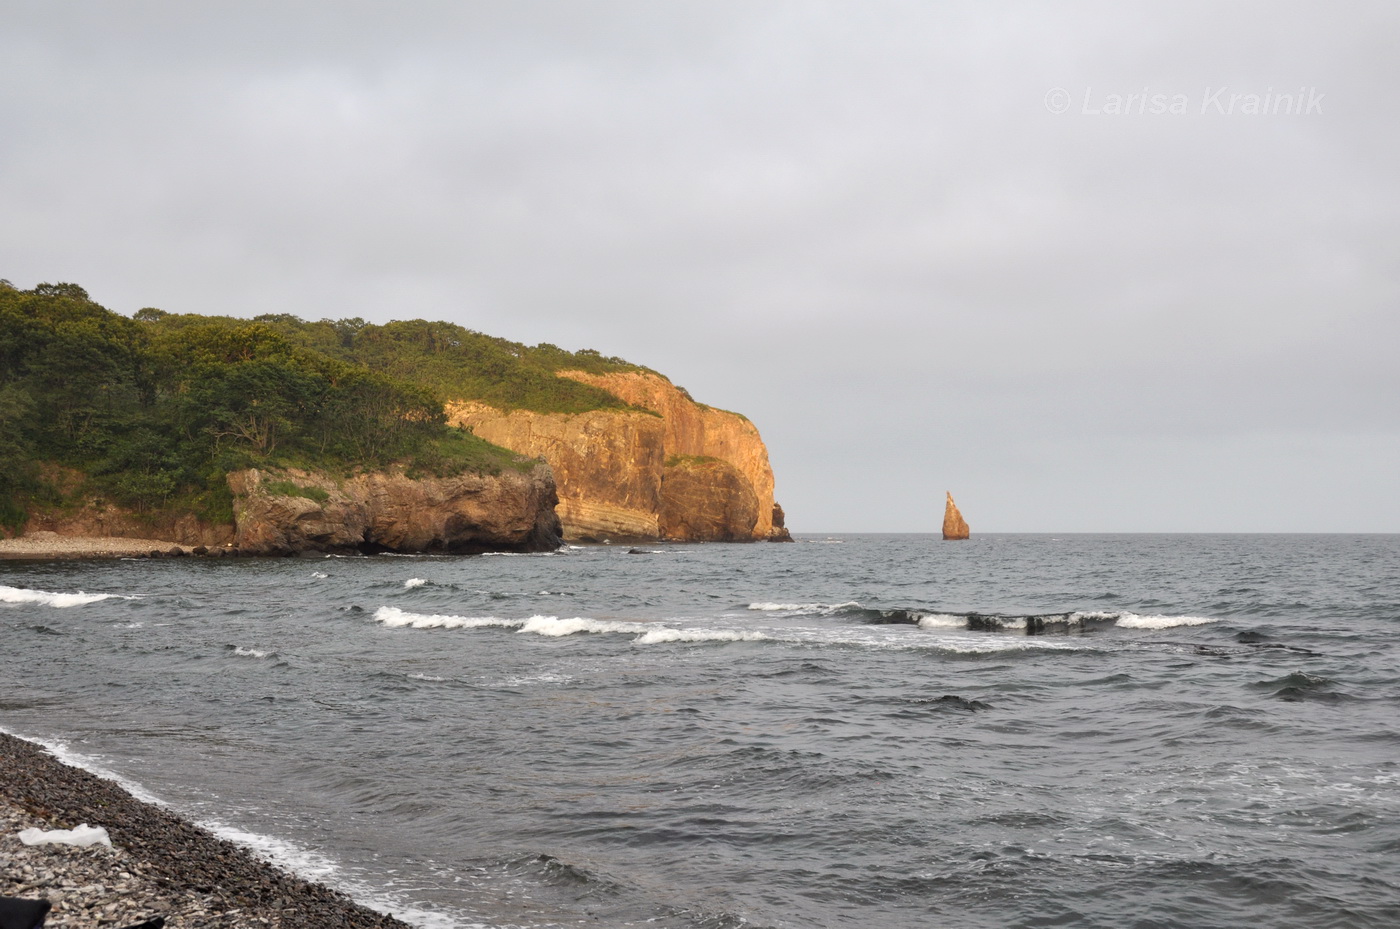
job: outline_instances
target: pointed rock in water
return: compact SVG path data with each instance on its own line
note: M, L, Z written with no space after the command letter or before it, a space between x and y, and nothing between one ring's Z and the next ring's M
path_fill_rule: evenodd
M950 492L948 492L942 534L943 540L955 540L968 539L970 535L970 529L967 523L963 518L954 501Z
M785 526L785 514L780 504L775 501L772 510L772 527L768 538L769 542L793 542L790 532Z

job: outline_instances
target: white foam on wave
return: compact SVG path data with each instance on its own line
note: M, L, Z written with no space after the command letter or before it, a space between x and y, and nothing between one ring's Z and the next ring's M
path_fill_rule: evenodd
M198 823L218 836L250 850L263 859L310 880L328 883L341 873L341 869L329 859L286 841L262 834L252 832L212 819L203 819Z
M541 684L561 685L569 683L574 679L573 675L558 673L544 673L536 675L516 676L505 679L499 686L514 687Z
M426 579L414 577L405 581L403 585L405 589L412 589L424 586L429 582Z
M849 601L838 604L806 603L756 602L748 604L747 609L754 611L777 612L790 612L813 613L826 615L844 609L861 607L857 601Z
M657 625L642 621L614 621L577 617L562 618L548 615L536 615L524 620L506 619L495 617L475 617L419 614L384 605L375 612L375 620L386 626L396 628L406 627L424 629L514 628L518 634L533 634L548 637L562 637L580 634L621 634L634 636L633 645L650 645L677 643L768 641L774 637L759 631L692 628L679 628ZM434 678L409 675L418 679L429 680Z
M698 629L680 629L668 627L658 627L648 631L635 640L635 644L645 645L680 642L692 643L706 642L769 641L772 637L761 632L752 631Z
M417 672L406 675L410 679L428 682L442 682L448 680L444 677Z
M493 617L469 617L465 616L415 613L390 606L382 606L376 612L374 618L386 627L436 628L456 629L461 628L500 627L514 628L522 625L522 621L504 619Z
M317 579L325 579L329 577L329 574L319 571L314 571L311 573L311 577Z
M967 620L965 616L946 614L927 614L919 617L918 624L921 628L966 628Z
M951 654L973 655L978 654L1048 651L1061 652L1094 651L1095 646L1077 637L1012 636L980 635L975 638L961 639L955 641L941 640L934 646L935 650Z
M580 617L562 619L554 616L536 615L524 621L518 633L531 633L553 637L565 636L580 633L637 633L639 629L638 623L597 620Z
M144 789L140 785L121 777L102 765L94 758L72 751L64 741L41 738L17 733L0 726L0 731L39 745L64 764L87 771L92 774L116 784L137 800L152 805L169 809L169 805Z
M1210 617L1186 616L1142 615L1131 613L1122 613L1117 615L1115 625L1120 628L1156 630L1184 626L1191 626L1211 624L1219 620Z
M19 604L37 604L60 608L79 606L117 597L112 594L90 594L80 591L69 593L51 592L33 589L12 587L0 585L0 602ZM128 597L120 599L135 599Z
M250 657L258 659L262 659L272 657L275 653L258 649L250 648L246 648L242 646L235 646L232 651L234 655L242 657Z

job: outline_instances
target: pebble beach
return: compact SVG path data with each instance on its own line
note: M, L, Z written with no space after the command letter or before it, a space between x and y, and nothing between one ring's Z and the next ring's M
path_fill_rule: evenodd
M42 560L84 558L114 558L172 554L178 549L181 554L189 554L192 549L167 541L140 538L73 536L60 535L50 531L41 531L14 538L0 538L0 559Z
M116 784L59 761L39 745L0 732L0 896L50 900L53 905L45 927L125 927L163 916L167 927L272 927L409 929L402 921L360 906L342 893L283 872L243 849L160 808L137 800ZM68 829L84 824L106 828L112 846L24 845L17 835L23 828Z

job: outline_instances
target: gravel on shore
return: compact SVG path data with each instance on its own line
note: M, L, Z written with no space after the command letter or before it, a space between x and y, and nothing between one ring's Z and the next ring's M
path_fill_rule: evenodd
M172 549L179 549L182 554L189 554L192 549L167 541L150 539L115 537L66 536L49 531L42 531L14 538L0 538L0 559L44 560L78 558L114 558L150 555L156 553L163 555L172 554Z
M410 929L404 922L361 906L340 892L281 871L242 848L157 807L140 801L115 784L59 761L39 745L0 732L0 896L49 899L53 904L45 927L125 927L155 916L164 916L169 929L196 927L294 929ZM16 834L24 828L69 829L84 823L107 828L113 846L23 845Z

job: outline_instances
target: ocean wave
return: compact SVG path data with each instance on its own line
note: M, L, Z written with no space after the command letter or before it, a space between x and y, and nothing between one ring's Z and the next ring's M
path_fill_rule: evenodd
M1215 623L1217 619L1205 616L1140 614L1129 611L1092 610L1029 614L933 611L917 608L889 607L867 607L854 600L837 604L778 602L755 602L747 605L748 610L815 616L838 616L869 625L912 625L927 629L964 629L978 631L1017 631L1029 634L1063 631L1079 631L1098 626L1111 626L1133 630L1155 630Z
M522 625L522 621L503 619L495 617L470 617L464 616L414 613L390 606L381 606L374 614L375 620L388 627L434 628L458 629L463 628L498 627L514 628Z
M948 628L963 629L967 628L967 620L965 616L953 614L934 613L919 616L917 623L921 628Z
M0 585L0 603L29 604L37 604L60 608L79 606L114 598L121 599L135 599L111 594L90 594L80 591L72 593L61 593Z
M860 604L854 601L836 604L806 603L756 602L747 605L747 610L770 612L782 612L826 615L853 608L861 608Z
M727 642L750 641L769 641L772 637L762 632L754 631L697 629L679 629L667 627L660 627L648 631L636 640L636 644L657 644L675 642Z
M259 659L263 659L277 656L276 652L240 646L225 646L233 655L241 657L249 657Z
M574 679L573 675L557 673L543 673L534 675L513 676L502 681L499 686L512 687L528 686L535 684L567 684Z
M466 629L490 627L513 628L520 634L533 634L548 637L562 637L580 634L618 634L634 636L633 645L647 645L682 643L760 641L771 640L771 636L760 631L670 627L643 621L614 621L577 617L563 618L547 615L537 615L524 619L417 614L389 605L376 610L375 619L383 625L396 628L443 629Z
M579 633L635 633L639 632L638 623L596 620L580 617L562 619L554 616L536 615L524 621L518 631L522 633L531 633L553 637L567 636Z
M1162 629L1183 626L1190 626L1211 624L1219 621L1211 617L1191 616L1142 615L1131 613L1123 613L1118 615L1115 625L1121 628L1136 629Z

